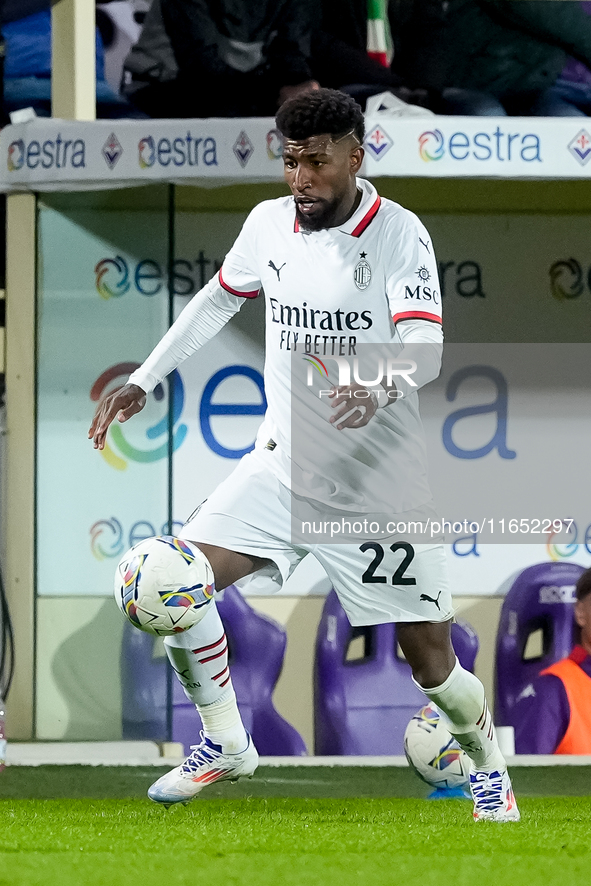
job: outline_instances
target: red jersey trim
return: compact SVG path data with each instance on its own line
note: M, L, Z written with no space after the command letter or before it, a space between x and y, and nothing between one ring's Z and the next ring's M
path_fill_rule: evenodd
M379 209L381 204L381 198L379 195L375 202L351 233L351 236L358 238L366 229L373 220Z
M260 290L258 290L243 292L237 290L228 285L224 280L222 275L222 271L220 268L219 273L219 280L220 284L225 290L234 295L246 298L256 298L258 295Z
M401 320L408 319L422 319L442 324L442 318L438 315L427 312L419 311L410 311L408 312L402 312L393 316L393 322L396 323Z
M381 198L379 195L374 203L363 218L350 233L350 235L357 238L364 232L376 215L381 205ZM300 231L299 222L296 214L294 222L294 233L299 233Z

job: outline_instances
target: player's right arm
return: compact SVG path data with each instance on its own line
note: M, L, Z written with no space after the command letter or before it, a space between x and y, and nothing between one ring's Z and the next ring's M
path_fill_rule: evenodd
M109 426L116 419L122 423L145 408L146 397L165 377L212 338L241 308L245 299L257 297L261 285L256 272L252 267L254 227L251 220L256 213L256 209L250 215L218 274L202 289L195 295L145 361L130 377L127 384L103 398L98 405L88 433L96 449L104 449Z

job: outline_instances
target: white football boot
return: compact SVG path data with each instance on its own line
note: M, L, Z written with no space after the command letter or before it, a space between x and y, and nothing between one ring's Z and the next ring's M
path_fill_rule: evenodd
M167 807L177 803L185 804L194 798L205 786L221 781L237 782L241 777L252 777L258 765L258 754L249 734L247 747L241 753L235 754L224 753L221 746L213 743L201 733L201 743L191 748L192 752L182 764L159 778L148 790L148 798Z
M520 814L515 799L510 779L507 770L501 771L497 770L490 772L476 770L472 765L469 778L471 794L474 802L473 817L475 821L486 820L500 822L520 821Z

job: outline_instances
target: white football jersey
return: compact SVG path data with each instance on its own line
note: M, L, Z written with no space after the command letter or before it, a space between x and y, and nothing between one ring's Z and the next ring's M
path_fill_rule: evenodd
M281 481L293 490L337 509L363 513L405 513L430 500L426 456L416 393L379 410L366 427L340 431L328 423L332 411L327 396L318 393L338 382L337 361L329 358L345 357L352 366L354 357L367 352L367 345L401 342L395 324L403 320L422 320L441 326L441 294L432 242L424 226L413 213L378 195L369 181L357 180L363 196L356 212L344 225L311 233L299 228L292 197L262 202L252 211L219 272L220 283L229 293L243 298L257 298L262 288L266 303L266 354L264 375L268 409L255 444L261 455ZM310 388L309 366L319 370Z
M394 347L402 341L441 343L441 293L434 250L426 229L414 214L379 195L369 181L356 180L363 197L353 216L344 225L309 233L298 226L292 196L263 202L252 210L218 274L195 297L130 381L149 391L174 368L212 337L249 298L266 297L266 348L264 378L268 408L255 445L256 452L285 486L332 509L368 514L405 514L431 501L426 468L426 452L416 393L410 385L393 380L405 397L379 410L366 427L338 431L328 420L332 413L327 391L339 381L338 360L366 362L371 345ZM416 374L419 386L437 376L440 364L440 344L413 345L428 349Z

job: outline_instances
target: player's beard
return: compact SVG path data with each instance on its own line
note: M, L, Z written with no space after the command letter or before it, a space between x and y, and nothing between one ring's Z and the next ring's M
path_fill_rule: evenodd
M331 201L316 197L314 215L309 215L301 212L296 201L296 216L300 228L313 232L332 227L334 226L335 219L338 217L341 206L341 199L335 198Z

